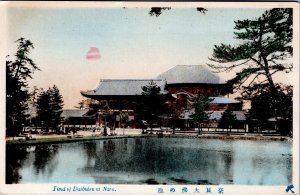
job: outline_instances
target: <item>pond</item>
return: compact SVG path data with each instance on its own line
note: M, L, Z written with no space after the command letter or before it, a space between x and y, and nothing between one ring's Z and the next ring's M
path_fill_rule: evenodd
M292 182L292 160L291 143L276 141L225 140L189 138L124 138L120 139L98 140L94 141L28 146L7 146L6 173L6 183L79 183L144 184L226 184L249 185L286 185Z

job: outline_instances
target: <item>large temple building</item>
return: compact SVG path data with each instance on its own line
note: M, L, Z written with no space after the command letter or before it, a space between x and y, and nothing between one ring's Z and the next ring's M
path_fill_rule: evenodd
M133 103L138 100L139 97L142 93L142 87L148 85L152 80L158 86L160 87L161 91L166 93L164 90L166 86L166 82L164 80L160 80L154 79L150 80L142 79L144 80L134 79L102 79L99 83L96 89L83 92L80 93L85 97L100 101L107 101L110 109L119 110L124 110L133 109L134 107Z
M134 114L135 107L134 102L137 102L142 94L142 87L147 85L152 81L158 86L160 87L162 93L170 93L174 98L171 104L176 104L182 111L182 119L190 119L188 113L194 112L192 106L194 97L200 94L210 97L211 101L209 106L209 110L212 111L211 118L213 120L219 120L223 112L228 108L234 112L239 120L245 120L245 116L242 110L242 103L238 101L225 97L222 91L226 87L226 83L217 75L211 72L206 66L200 65L178 65L152 79L143 80L137 79L104 79L100 81L96 89L80 92L85 97L100 101L105 101L111 110L116 111L126 110L131 117L131 121L135 121ZM120 120L117 117L116 120Z
M212 73L206 66L200 65L178 65L173 68L159 75L157 78L161 79L166 81L166 89L169 93L174 94L177 98L177 103L182 105L186 109L191 109L191 101L196 95L200 94L211 97L212 101L210 105L210 110L225 110L228 106L235 107L233 110L236 109L240 110L242 105L241 102L234 100L226 98L222 92L226 85L224 81L217 75Z

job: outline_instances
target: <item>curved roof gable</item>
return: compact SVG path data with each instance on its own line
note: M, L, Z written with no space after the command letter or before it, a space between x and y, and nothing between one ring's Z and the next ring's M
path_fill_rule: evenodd
M159 79L165 79L167 82L167 84L192 83L215 84L225 84L225 82L217 75L211 72L206 66L202 65L178 65L161 74L156 78Z

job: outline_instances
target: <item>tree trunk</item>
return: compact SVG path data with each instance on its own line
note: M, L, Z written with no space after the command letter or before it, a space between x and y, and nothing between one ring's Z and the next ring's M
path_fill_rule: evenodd
M153 124L151 122L150 127L150 134L153 134Z
M18 65L17 71L16 72L14 76L14 78L17 78L18 74L20 70L21 65Z
M271 75L269 71L268 62L266 58L267 57L262 56L264 63L264 69L268 82L270 86L271 92L275 97L278 97L278 92L276 88Z
M107 133L107 130L106 119L104 121L104 130L103 135L105 136L109 135Z
M263 64L260 63L262 62L259 62L261 66L264 69L265 73L266 78L267 76L268 83L269 83L272 94L276 97L278 97L278 92L276 88L271 75L269 71L267 56L265 54L265 50L263 46L262 45L262 41L263 25L264 25L262 21L260 20L259 19L260 25L260 31L258 43L258 47L260 52L260 55L263 61Z
M107 128L105 124L104 129L103 135L106 136L107 134Z

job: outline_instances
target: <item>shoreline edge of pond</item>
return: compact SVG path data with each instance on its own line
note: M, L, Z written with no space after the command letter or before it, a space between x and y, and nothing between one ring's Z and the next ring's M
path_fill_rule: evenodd
M104 136L100 135L96 136L74 136L54 137L50 137L38 138L26 140L27 139L13 140L6 140L6 145L29 145L52 144L58 143L79 142L88 141L101 140L120 139L127 138L181 138L210 139L233 140L250 140L279 141L283 141L292 142L294 138L286 136L268 136L259 134L251 135L239 135L221 134L223 135L215 134L202 134L198 135L192 134L168 134L161 136L158 134L136 134L132 135L118 135L110 136L112 135Z

